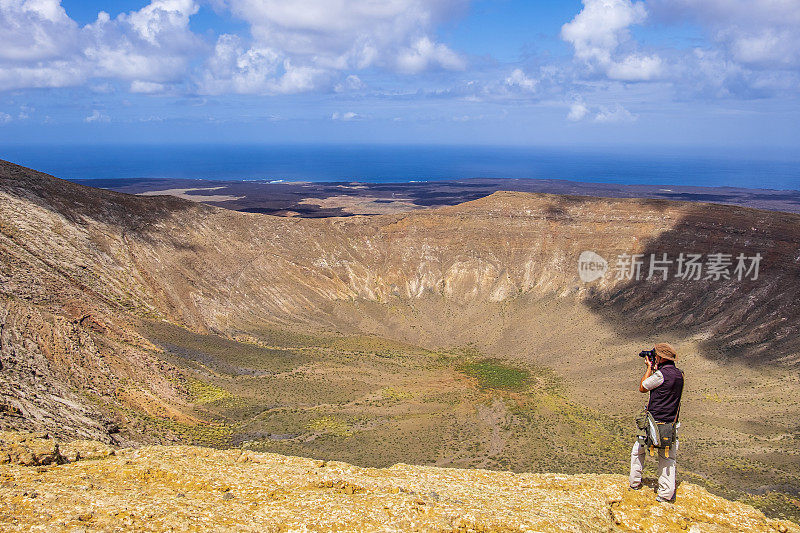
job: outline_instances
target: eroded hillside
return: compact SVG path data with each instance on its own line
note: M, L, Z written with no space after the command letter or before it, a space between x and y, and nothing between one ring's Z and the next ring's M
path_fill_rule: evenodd
M169 197L143 198L80 186L5 163L2 168L4 292L59 312L125 311L167 318L194 328L230 333L270 323L320 322L339 326L342 318L331 314L330 302L350 301L407 302L432 297L455 303L482 303L558 296L590 302L610 323L635 311L637 326L654 322L686 327L751 353L769 351L782 355L796 351L798 320L797 292L800 269L799 215L706 204L691 204L651 200L624 200L501 192L463 205L414 214L320 220L304 220L246 214L207 207ZM675 258L682 252L763 254L759 280L700 281L689 283L671 276L667 281L617 282L610 276L592 285L579 282L576 257L584 250L594 250L610 258L622 254L666 253Z

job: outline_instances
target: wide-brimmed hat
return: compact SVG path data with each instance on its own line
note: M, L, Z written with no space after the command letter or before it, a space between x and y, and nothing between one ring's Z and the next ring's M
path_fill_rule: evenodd
M675 350L670 344L666 343L659 343L654 346L655 353L664 359L676 361L677 357L677 354Z

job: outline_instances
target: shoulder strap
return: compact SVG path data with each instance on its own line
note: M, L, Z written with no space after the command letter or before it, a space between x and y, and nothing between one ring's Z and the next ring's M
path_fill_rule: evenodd
M682 398L682 393L685 381L685 375L682 371L678 370L681 374L682 377L680 390L679 395L679 402L678 407L676 411L676 415L673 424L677 423L678 418L680 410L680 406Z

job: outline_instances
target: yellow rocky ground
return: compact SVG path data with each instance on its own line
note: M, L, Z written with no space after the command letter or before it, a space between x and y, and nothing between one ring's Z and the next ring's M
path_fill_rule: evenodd
M675 504L657 504L651 490L628 491L625 478L618 475L585 475L531 474L399 465L384 469L362 468L343 463L237 450L220 450L187 446L154 446L135 449L114 449L99 443L85 442L59 444L43 435L8 433L0 433L0 527L4 531L198 531L202 530L261 531L694 531L800 532L792 522L770 520L753 507L719 498L692 484L681 483Z

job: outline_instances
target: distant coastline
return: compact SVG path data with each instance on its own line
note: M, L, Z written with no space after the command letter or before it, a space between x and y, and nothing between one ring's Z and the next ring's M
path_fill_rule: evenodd
M148 178L333 182L404 183L477 178L531 178L607 184L752 188L800 191L800 154L775 150L753 155L754 151L721 150L632 148L626 153L619 149L581 148L541 148L473 146L344 145L116 145L2 146L0 158L71 180Z
M457 180L439 180L386 183L347 181L318 182L310 181L224 180L131 178L114 179L75 180L85 185L140 195L171 195L228 209L282 216L319 217L398 213L457 204L487 196L498 191L514 191L581 196L707 202L778 211L800 213L800 191L756 189L729 187L668 186L644 184L613 184L550 179L498 178L476 178Z

